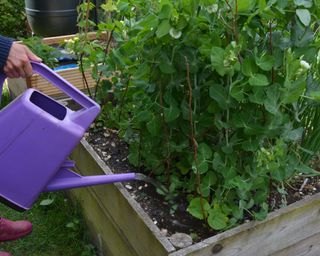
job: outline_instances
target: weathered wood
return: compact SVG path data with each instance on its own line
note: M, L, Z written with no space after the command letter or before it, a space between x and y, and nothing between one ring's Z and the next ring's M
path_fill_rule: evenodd
M319 256L320 254L320 235L319 233L315 235L314 235L303 240L298 243L295 244L290 247L280 251L276 253L272 256ZM304 231L308 232L308 229Z
M108 256L128 255L147 256L161 256L168 255L168 252L174 251L174 248L166 237L162 236L158 228L135 201L131 197L122 184L111 184L109 185L96 186L80 190L87 192L82 192L82 197L79 193L77 197L83 205L86 210L85 214L90 222L92 227L98 227L97 233L100 234L100 239L106 247L108 252ZM76 166L79 172L83 175L88 175L111 174L110 170L100 159L86 141L82 141L82 143L72 152L71 159L76 160ZM99 227L105 225L104 222L110 223L113 227L103 233ZM92 211L101 211L101 213L89 213ZM71 190L72 194L76 193L76 190Z
M280 251L285 251L286 248L292 247L297 244L302 243L301 248L308 247L308 237L320 235L320 193L309 198L306 198L298 202L270 214L266 220L259 222L253 221L205 240L197 244L171 254L169 256L195 255L200 256L208 255L223 256L258 256L276 255Z

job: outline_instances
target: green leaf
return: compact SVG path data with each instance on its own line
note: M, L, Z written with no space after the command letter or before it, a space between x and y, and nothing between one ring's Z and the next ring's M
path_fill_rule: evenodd
M180 113L180 112L179 108L174 106L170 106L169 108L165 108L164 111L164 113L165 121L169 123L170 122L174 121L175 120L179 117Z
M203 174L207 172L209 168L209 166L206 160L203 160L199 162L197 166L196 167L195 162L192 167L192 168L195 174L197 173L202 174Z
M302 164L296 167L298 172L303 173L301 174L312 175L319 176L320 174L320 172L315 170L315 169L309 167L309 166Z
M282 133L282 137L285 141L289 141L298 142L301 140L303 134L304 128L302 127L300 127L296 129L289 129L285 130L283 134Z
M129 152L128 158L129 162L135 166L138 166L139 164L139 156L138 152L131 152L130 154Z
M230 95L233 98L239 102L243 101L245 99L244 95L244 91L243 84L231 84Z
M204 216L203 215L207 216L210 209L210 206L207 200L203 198L202 199L199 197L195 197L197 198L192 199L187 209L187 213L188 211L194 217L202 220ZM204 213L202 212L202 208L203 206Z
M223 49L219 47L212 47L210 56L211 60L212 67L219 73L219 75L223 76L227 72L225 67L224 66L224 56L225 52L224 49Z
M159 38L160 38L168 34L170 30L171 26L169 20L165 19L167 20L163 20L160 24L156 32L156 36Z
M254 8L256 4L256 0L239 0L237 1L238 7L238 12L249 12Z
M252 58L245 58L243 62L242 68L242 72L245 76L249 76L250 78L255 72L256 74L257 69L254 62Z
M262 220L266 218L268 213L268 205L265 203L263 203L261 208L259 212L255 212L254 215L255 219L258 220Z
M147 124L147 128L151 135L155 136L159 135L161 128L161 122L159 118L157 118L154 114L152 118Z
M269 85L269 82L267 77L263 74L254 74L254 75L250 77L249 82L250 85L253 86L265 86Z
M173 63L165 62L160 62L159 67L160 71L165 74L172 74L176 73L176 71L173 65L171 64Z
M167 74L172 74L176 72L175 68L174 68L173 64L165 52L162 52L161 56L160 54L160 59L159 68L162 73Z
M46 206L51 205L54 201L54 199L45 199L41 201L40 204L42 206Z
M138 112L136 116L135 117L135 121L138 122L144 122L149 121L152 117L152 113L150 111L144 110L145 111Z
M228 217L219 209L221 208L212 208L214 209L210 209L208 219L207 219L209 226L215 230L221 230L226 228L227 227Z
M272 68L274 64L274 57L269 55L262 55L261 57L256 60L257 65L263 70L266 71L270 71Z
M202 159L207 159L211 158L212 154L212 151L210 147L205 143L200 143L198 147L198 157Z
M311 0L294 0L294 4L298 6L304 6L306 8L311 8L313 4L313 1Z
M171 15L172 8L171 5L167 4L164 4L161 9L160 13L158 17L160 18L158 19L170 19Z
M217 178L214 172L212 171L210 171L202 178L201 183L201 190L202 194L204 197L208 197L209 196L211 191L211 187L216 184L217 180Z
M309 11L310 10L304 9L296 9L296 14L303 25L307 27L308 26L310 25L311 19L311 15Z
M209 88L209 96L217 102L222 109L227 109L228 107L227 102L228 104L228 97L227 93L225 89L222 85L218 84L215 84Z

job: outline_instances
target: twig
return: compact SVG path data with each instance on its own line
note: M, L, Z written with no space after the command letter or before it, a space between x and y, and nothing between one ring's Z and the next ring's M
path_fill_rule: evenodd
M303 183L302 184L299 189L299 192L302 192L304 188L307 184L309 182L309 178L305 178Z

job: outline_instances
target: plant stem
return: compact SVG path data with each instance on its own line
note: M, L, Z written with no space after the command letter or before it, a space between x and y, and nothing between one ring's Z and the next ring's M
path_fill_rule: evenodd
M190 128L191 136L190 134L191 139L191 143L193 148L194 156L194 160L196 168L196 174L197 190L199 191L200 197L200 204L201 210L203 217L203 219L206 219L206 215L204 210L203 199L203 195L201 189L201 177L198 166L198 144L195 137L194 130L193 116L192 103L192 97L193 99L192 92L192 88L190 78L190 69L188 60L186 56L185 55L186 67L186 72L187 70L186 78L188 86L189 94L188 104L189 106L189 118Z
M162 86L161 84L159 85L160 91L159 100L162 112L162 118L164 133L164 142L166 146L167 144L167 155L165 159L165 168L166 166L165 172L165 176L168 182L169 180L170 167L171 163L170 156L169 141L169 137L168 128L165 121L164 117L164 113L163 111L164 107L163 100L163 93Z
M270 55L273 55L273 46L272 39L273 41L272 34L272 21L270 21L269 24L269 43ZM272 84L274 84L275 80L275 76L274 67L272 67L271 74Z

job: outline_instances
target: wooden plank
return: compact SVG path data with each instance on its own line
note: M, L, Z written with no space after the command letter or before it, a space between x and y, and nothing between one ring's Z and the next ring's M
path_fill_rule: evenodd
M120 234L116 227L109 216L108 213L100 203L99 204L100 199L96 197L93 191L89 188L82 188L80 189L76 189L70 190L68 194L71 198L77 205L81 205L82 209L82 213L85 218L88 227L92 237L100 255L119 255L134 256L138 256L130 246Z
M70 35L64 35L52 37L46 37L41 40L44 44L51 45L58 45L65 41L65 40L69 40L79 36L79 34L72 34ZM88 32L87 35L87 39L90 40L100 39L105 41L108 40L110 33L108 32L102 32L98 37L96 32ZM15 41L18 43L24 43L21 41Z
M317 236L320 231L320 193L308 198L306 198L289 206L274 212L270 214L266 220L259 222L253 221L205 240L199 243L173 253L169 256L195 255L200 256L204 255L227 256L261 256L274 255L280 251L298 244L303 240L307 241L308 237Z
M320 254L320 233L316 234L303 240L289 247L274 254L273 256L319 256ZM306 233L309 231L305 229Z
M163 236L158 228L136 202L131 197L122 184L109 184L111 185L95 186L91 188L97 200L106 213L104 217L114 225L114 229L122 237L124 242L121 246L127 245L136 254L140 256L164 256L175 250L175 249L164 235ZM102 161L87 142L83 140L72 153L71 159L75 160L77 168L82 175L112 174L110 170ZM109 256L127 255L125 254L119 254L115 247L113 245L113 234L110 230L110 234L101 237L110 252ZM91 217L89 221L93 221Z
M20 78L8 79L8 86L10 90L15 97L19 95L24 92L28 88L34 88L42 92L47 95L57 98L63 97L64 93L58 88L53 85L43 77L35 73L32 77L25 79ZM86 92L87 89L84 81L83 80L82 74L78 68L72 68L68 69L55 71L73 85L79 89ZM95 80L93 79L89 70L86 70L85 73L89 88L89 89L93 89L96 84Z

